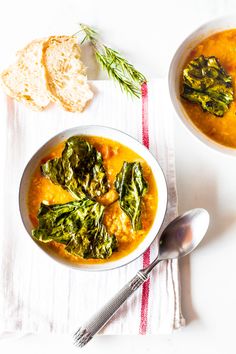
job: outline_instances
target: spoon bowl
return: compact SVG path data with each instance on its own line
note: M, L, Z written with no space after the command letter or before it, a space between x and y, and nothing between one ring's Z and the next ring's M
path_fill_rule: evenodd
M185 213L173 220L164 230L161 236L160 241L158 260L162 260L182 257L193 251L196 248L203 238L208 228L210 219L209 214L205 209L200 208L196 208Z

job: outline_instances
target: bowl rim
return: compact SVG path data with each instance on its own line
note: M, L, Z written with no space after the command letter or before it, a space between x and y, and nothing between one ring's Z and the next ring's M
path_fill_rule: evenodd
M89 124L87 125L76 126L63 130L56 134L39 147L35 153L30 158L24 168L20 180L18 196L18 205L22 222L26 231L26 233L31 239L42 251L46 255L58 263L67 267L81 271L97 272L102 271L106 271L120 268L125 266L134 261L144 254L158 236L165 220L168 203L168 192L166 178L162 168L152 152L144 145L132 136L118 129L112 127L100 125ZM146 246L142 250L137 251L149 234L153 227L158 215L159 201L158 204L154 220L150 230L148 232L144 238L137 247L125 256L113 261L109 261L104 263L92 264L88 264L84 263L80 264L67 261L60 256L56 256L56 254L47 251L40 242L37 242L28 231L25 218L23 214L22 202L23 184L25 176L33 160L39 155L41 151L47 147L49 143L64 134L72 132L81 129L103 129L108 130L122 136L122 135L135 143L149 155L151 160L154 161L162 179L164 187L162 191L163 202L165 206L162 211L161 220L159 226L152 238L148 241ZM151 167L149 162L137 152L135 148L134 149L132 144L129 148L141 156L147 163ZM157 187L158 193L158 202L159 200L159 191L160 191L155 174L153 174ZM94 136L103 137L101 134L91 133L87 136ZM112 140L119 142L124 145L116 135ZM77 132L70 135L77 135L86 136L86 134ZM69 138L68 137L63 139L65 140Z
M176 50L171 60L168 73L168 80L169 92L172 103L177 114L179 120L184 128L199 142L210 148L214 152L232 158L236 156L236 149L219 143L210 138L201 131L191 120L188 114L183 108L182 102L178 99L178 93L176 92L175 83L176 77L175 73L178 62L177 58L184 50L189 52L192 48L185 48L192 45L190 44L199 37L199 42L204 38L208 37L212 34L226 30L236 28L236 14L233 15L229 15L218 17L206 22L199 26L188 35L180 44ZM235 22L235 25L227 25L230 21Z

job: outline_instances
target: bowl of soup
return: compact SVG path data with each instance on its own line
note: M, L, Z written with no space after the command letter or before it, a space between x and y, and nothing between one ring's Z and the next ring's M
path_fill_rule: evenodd
M43 145L33 156L28 163L23 173L20 185L19 196L19 204L21 216L26 230L34 242L51 257L64 264L83 270L106 270L116 268L124 265L139 257L150 245L157 235L165 216L167 204L167 188L164 175L157 161L147 148L130 136L120 131L108 127L96 126L82 126L61 132Z
M236 16L230 16L211 21L203 25L186 38L177 50L172 60L169 71L169 89L172 102L179 118L184 125L192 135L209 147L219 152L225 153L229 155L236 156L236 48Z

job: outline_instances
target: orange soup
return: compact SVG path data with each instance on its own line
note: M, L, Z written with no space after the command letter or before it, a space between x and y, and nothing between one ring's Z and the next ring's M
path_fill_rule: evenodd
M65 251L65 245L52 241L47 246L50 250L71 261L77 263L102 263L116 260L123 257L136 248L148 233L153 223L156 214L157 208L158 195L156 183L151 169L143 158L127 147L119 143L106 138L91 136L87 136L83 138L94 146L102 155L103 163L105 168L110 188L106 194L96 199L97 201L106 206L103 221L108 232L115 235L118 241L118 249L112 253L111 257L107 259L84 259L78 256L75 256ZM118 200L117 202L118 195L114 187L114 183L116 176L121 169L124 161L131 162L140 162L143 171L143 175L148 184L148 188L146 194L142 197L141 216L142 229L137 231L132 230L130 219L121 209ZM60 186L54 184L47 178L42 175L40 171L39 165L33 175L29 190L28 199L29 214L34 227L38 226L37 214L41 203L43 201L49 204L63 204L74 200L73 196L67 191ZM43 164L48 160L61 156L62 151L66 143L62 143L54 148L42 161Z
M228 74L233 78L234 100L231 104L229 110L220 118L202 110L202 108L198 105L182 99L182 103L189 117L196 127L211 139L221 144L229 147L236 148L236 29L231 29L214 34L208 37L198 44L191 52L184 66L185 67L189 61L202 55L206 57L214 56L218 58L221 64ZM181 91L182 93L182 86Z

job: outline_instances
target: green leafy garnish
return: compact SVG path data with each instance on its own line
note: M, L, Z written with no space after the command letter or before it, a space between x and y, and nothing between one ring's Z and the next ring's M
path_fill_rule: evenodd
M198 103L204 111L207 111L217 116L221 117L228 111L230 103L233 101L233 91L232 78L224 69L217 58L213 56L207 58L202 55L201 56L191 61L183 71L183 90L182 97L192 102Z
M102 259L110 257L113 251L117 249L117 241L115 236L108 234L105 227L102 223L104 208L105 207L100 204L87 198L78 201L74 201L64 204L48 205L41 203L38 215L39 224L38 228L32 231L33 237L42 242L47 243L53 241L55 241L66 245L65 250L71 254L85 258L100 258Z
M142 228L141 221L141 202L142 198L146 192L148 185L145 179L144 180L142 169L140 163L136 162L131 163L127 162L124 162L121 171L117 174L115 182L115 188L119 195L119 203L122 210L127 214L130 219L132 226L133 230L139 230Z
M139 98L141 95L141 85L147 81L144 75L142 74L131 64L116 51L110 48L104 44L98 39L98 35L96 31L90 27L84 24L80 24L81 31L83 32L85 36L81 42L81 44L86 41L90 42L94 50L95 56L102 69L106 71L110 78L111 78L118 83L123 91L131 95Z
M106 193L109 188L101 154L89 143L78 136L74 136L67 140L61 157L50 160L41 165L41 170L44 176L48 177L54 184L58 184L69 191L75 198L83 198L86 196L93 198L100 196Z

